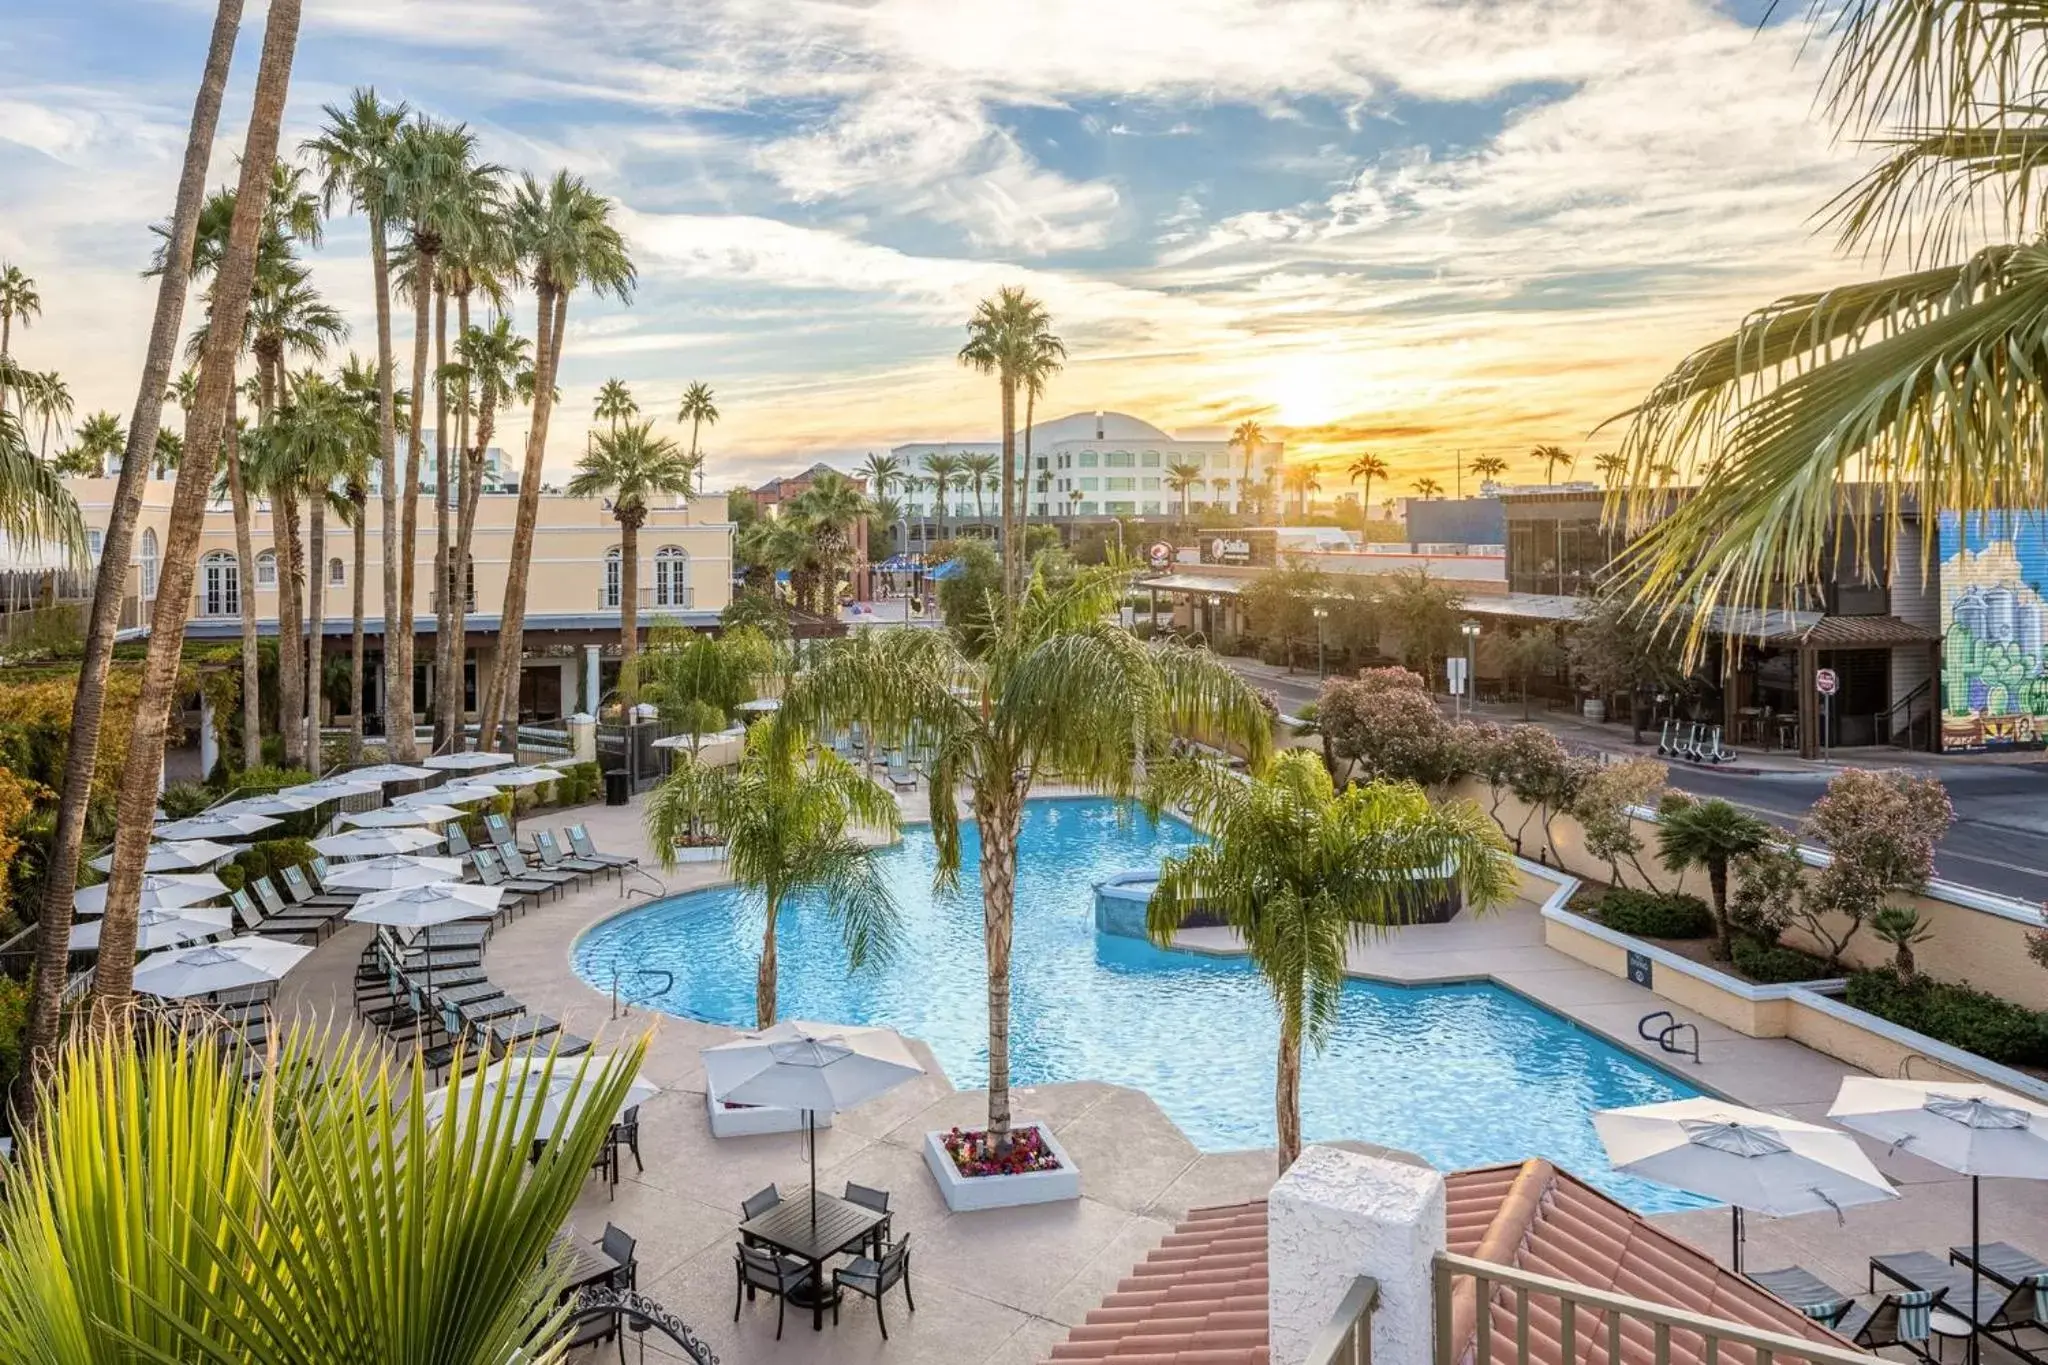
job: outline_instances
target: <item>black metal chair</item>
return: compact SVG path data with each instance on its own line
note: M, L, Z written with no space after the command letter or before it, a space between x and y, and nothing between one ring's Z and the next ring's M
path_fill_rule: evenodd
M614 1123L612 1138L615 1144L623 1144L633 1157L637 1172L644 1172L639 1146L639 1106L635 1105L624 1110L618 1122Z
M588 1347L594 1348L608 1341L616 1341L621 1365L626 1365L625 1341L622 1329L623 1311L615 1304L594 1304L577 1308L564 1327L569 1353Z
M835 1289L857 1293L870 1298L876 1303L878 1324L885 1341L888 1337L883 1299L889 1289L901 1283L909 1311L914 1313L915 1307L909 1277L910 1233L882 1253L880 1260L861 1256L845 1267L833 1271ZM834 1326L838 1325L839 1305L835 1294L834 1309Z
M743 1301L753 1302L758 1292L768 1292L776 1298L778 1305L776 1341L782 1337L788 1295L812 1283L812 1272L808 1264L764 1249L742 1244L736 1247L735 1262L737 1283L734 1316L735 1323L739 1320Z
M776 1207L783 1201L776 1185L772 1184L742 1201L743 1221L750 1221Z
M890 1197L888 1192L847 1181L843 1197L846 1201L885 1215L883 1222L870 1232L840 1248L842 1254L861 1255L871 1250L879 1254L881 1247L889 1241L890 1222L888 1218Z
M637 1287L636 1239L608 1221L599 1242L600 1250L620 1267L613 1272L610 1282L614 1289L629 1290Z

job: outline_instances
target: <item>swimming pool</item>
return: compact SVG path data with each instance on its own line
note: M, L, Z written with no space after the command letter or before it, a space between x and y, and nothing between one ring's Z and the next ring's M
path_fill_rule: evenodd
M1094 930L1094 884L1116 873L1153 865L1199 838L1189 827L1094 798L1031 801L1021 835L1013 970L1012 1073L1016 1086L1089 1079L1143 1088L1203 1151L1272 1145L1275 1012L1248 963L1169 952ZM1593 1110L1694 1096L1694 1088L1513 993L1486 983L1410 989L1355 980L1347 985L1340 1024L1327 1049L1304 1056L1303 1129L1306 1139L1354 1138L1416 1152L1444 1170L1545 1156L1647 1213L1702 1206L1702 1200L1610 1171L1589 1119ZM889 1026L928 1042L956 1085L972 1089L986 1082L986 1014L976 836L966 825L958 889L933 892L934 842L922 826L879 855L904 915L900 951L892 962L849 973L834 923L803 901L784 907L779 932L781 1016ZM674 1014L750 1028L760 931L758 901L731 888L683 894L598 924L574 947L575 970L603 990L619 971L653 968L674 972L674 987L654 1003Z

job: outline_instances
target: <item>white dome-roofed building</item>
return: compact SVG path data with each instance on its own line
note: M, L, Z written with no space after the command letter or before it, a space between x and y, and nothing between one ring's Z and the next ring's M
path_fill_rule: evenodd
M1026 481L1026 505L1032 517L1063 520L1179 514L1182 493L1169 483L1174 465L1194 465L1202 471L1202 481L1186 491L1190 513L1214 506L1238 510L1246 453L1225 439L1184 440L1130 414L1104 411L1075 413L1034 424L1031 431L1029 465L1019 473ZM933 457L1001 456L1000 439L967 441L919 441L896 446L890 451L921 484L910 491L895 490L913 541L942 538L983 526L991 533L1001 518L995 479L985 480L977 501L971 474L954 473L944 499L943 527L939 518L940 498L928 466ZM1280 441L1266 441L1254 452L1253 479L1262 482L1281 465L1285 447ZM1020 466L1025 460L1024 433L1019 432L1017 450Z

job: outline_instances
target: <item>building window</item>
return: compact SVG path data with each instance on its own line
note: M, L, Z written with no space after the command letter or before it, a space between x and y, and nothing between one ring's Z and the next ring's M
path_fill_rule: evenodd
M1096 468L1098 463L1098 454L1093 451L1084 451L1079 454L1079 466L1083 468Z
M328 577L330 585L337 586L345 585L346 579L346 570L344 562L340 557L330 558L328 569Z
M240 612L239 566L234 556L226 551L216 551L208 554L202 561L200 614L204 616L238 616Z
M666 546L657 551L654 559L655 577L655 604L660 607L682 608L690 606L688 580L688 557L680 547Z
M274 550L265 550L256 556L256 583L259 588L274 588L277 583L277 558Z
M1083 501L1080 505L1080 515L1089 516L1097 515L1098 510L1097 505L1094 501Z
M1092 477L1084 477L1079 480L1079 485L1082 491L1097 491L1100 486L1100 479Z
M1156 515L1160 513L1162 509L1160 501L1146 501L1143 506L1143 510L1146 515Z
M1162 487L1162 479L1155 477L1146 477L1141 480L1141 487L1147 491L1159 491Z
M1108 514L1118 516L1126 516L1136 514L1136 503L1128 501L1110 501L1104 504Z
M1130 452L1126 451L1110 452L1105 458L1105 466L1113 468L1130 468L1135 466L1135 456Z
M621 605L622 591L622 561L620 548L614 547L607 552L605 559L603 583L600 596L600 607L616 609Z
M1156 451L1148 451L1143 453L1140 463L1143 468L1160 468L1161 458L1160 453Z
M1133 477L1123 476L1125 477L1110 477L1105 480L1105 485L1108 491L1135 491L1137 480Z
M1212 468L1227 469L1235 467L1237 462L1229 451L1223 451L1212 454L1210 463Z
M145 528L141 538L140 560L141 594L144 601L153 601L157 595L159 570L159 549L157 537L153 528Z
M101 557L104 546L104 531L98 528L89 528L88 533L89 558L96 563Z

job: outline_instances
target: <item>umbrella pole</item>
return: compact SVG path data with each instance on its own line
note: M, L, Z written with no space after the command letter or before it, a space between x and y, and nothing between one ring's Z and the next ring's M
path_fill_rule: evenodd
M806 1110L807 1132L810 1160L810 1206L811 1228L814 1239L816 1231L817 1191L816 1187L817 1171L815 1140L815 1110Z
M1979 1274L1978 1263L1981 1257L1980 1214L1979 1198L1980 1178L1974 1173L1972 1179L1971 1219L1972 1263L1969 1269L1971 1277L1971 1333L1969 1339L1968 1357L1969 1365L1977 1365L1979 1358L1978 1314L1979 1310Z
M1732 1251L1732 1268L1739 1276L1742 1272L1744 1235L1743 1220L1743 1211L1741 1205L1731 1205Z

